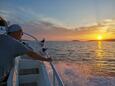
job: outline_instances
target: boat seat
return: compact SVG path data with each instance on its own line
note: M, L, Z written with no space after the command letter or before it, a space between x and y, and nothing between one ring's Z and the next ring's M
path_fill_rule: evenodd
M20 69L19 71L19 75L24 75L35 74L39 74L39 68L33 68L29 69Z
M32 82L30 83L22 83L18 85L20 86L38 86L37 83L38 82Z
M38 86L38 82L40 73L39 65L40 66L38 62L38 61L31 60L27 59L29 60L22 59L24 60L20 60L19 64L18 68L19 66L18 72L19 82L19 86Z

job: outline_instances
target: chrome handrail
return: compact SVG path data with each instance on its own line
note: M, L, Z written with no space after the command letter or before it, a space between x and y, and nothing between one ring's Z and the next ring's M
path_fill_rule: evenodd
M64 84L60 76L59 75L59 74L56 69L54 64L52 63L50 63L51 66L53 70L53 86L56 86L56 81L55 80L56 78L59 84L59 86L64 86Z
M55 65L51 62L50 61L50 65L53 71L53 84L52 82L53 86L57 86L56 83L56 79L58 83L58 86L64 86L63 80L61 78L57 70L56 69ZM43 52L46 57L46 58L50 57L48 53L48 52L45 51ZM44 47L43 46L43 48L44 48Z

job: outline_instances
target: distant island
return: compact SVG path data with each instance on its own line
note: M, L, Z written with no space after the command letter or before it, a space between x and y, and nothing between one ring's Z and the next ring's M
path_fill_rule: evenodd
M74 42L80 42L80 40L71 40Z
M88 42L93 41L108 41L115 42L115 39L104 39L102 40L88 40L82 41L82 42L83 42L90 41ZM80 40L71 40L74 42L81 42Z
M105 39L101 40L87 40L90 41L110 41L115 42L115 39Z

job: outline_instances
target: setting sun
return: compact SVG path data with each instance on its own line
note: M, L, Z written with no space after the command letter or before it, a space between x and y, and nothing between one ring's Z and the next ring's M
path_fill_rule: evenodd
M103 36L102 35L98 35L97 38L97 40L102 40L103 38Z

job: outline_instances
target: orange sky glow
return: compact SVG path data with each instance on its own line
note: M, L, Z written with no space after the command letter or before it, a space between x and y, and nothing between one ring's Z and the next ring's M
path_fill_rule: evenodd
M25 27L28 29L29 33L30 31L33 32L34 36L38 38L39 39L46 38L46 40L53 41L65 41L78 40L82 41L93 40L102 40L111 39L115 39L115 20L109 19L105 19L107 20L102 21L98 24L86 26L74 28L75 29L67 29L66 27L62 27L51 24L45 23L47 24L43 23L42 26L38 26L40 25L36 26L34 24L34 30L33 28L29 30L29 28Z
M62 33L58 32L57 31L58 34L51 35L47 35L47 37L46 35L47 39L54 40L58 40L56 41L63 40L69 41L72 40L82 40L80 41L84 40L82 41L87 40L100 40L111 39L115 39L115 23L112 19L111 21L109 20L101 22L99 25L90 26L86 27L81 27L80 30L75 31L77 30L70 30L70 32L69 33L65 31L66 32L60 32Z

